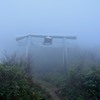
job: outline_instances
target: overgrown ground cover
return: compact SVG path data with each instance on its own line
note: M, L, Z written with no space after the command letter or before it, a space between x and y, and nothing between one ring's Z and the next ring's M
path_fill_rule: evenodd
M28 60L16 59L18 60L14 59L17 57L12 56L14 57L6 57L7 59L3 61L0 65L0 100L52 100L50 96L47 91L40 86L41 85L36 85L34 82L34 78L48 82L54 86L58 87L57 88L56 94L62 99L60 100L100 100L100 64L95 62L95 63L91 60L89 59L91 58L84 57L85 59L87 61L84 61L84 59L80 60L81 59L77 60L78 62L65 67L69 68L65 71L67 72L66 77L64 71L61 66L60 68L54 71L52 71L42 72L43 69L33 77L33 75L31 72L31 66L30 66L32 61L25 62ZM34 68L33 70L35 71ZM53 67L55 67L54 65Z
M82 70L84 69L79 69L79 67L75 67L70 69L68 72L66 77L61 73L57 74L59 73L51 74L49 73L48 75L40 76L42 77L41 79L50 83L58 87L58 91L56 91L57 95L62 98L60 99L62 100L100 100L100 66L93 66L91 67L87 68L89 69Z
M64 100L66 100L66 98L69 100L100 100L100 67L98 66L93 66L95 67L91 67L89 70L85 71L80 70L80 72L78 69L74 69L70 71L67 79L64 83L65 83L58 92L59 96L60 94L63 99Z
M78 56L71 57L69 63L69 65L65 67L67 67L66 74L67 72L66 77L64 73L66 71L62 70L63 66L59 67L60 68L62 69L57 69L57 71L53 72L44 73L40 73L40 75L38 75L39 78L45 81L49 82L57 87L58 87L58 91L56 92L58 96L60 96L62 100L100 100L100 64L99 60L100 56L99 53L97 58L96 55L97 54L92 54L88 52L85 53L85 50L83 54L81 51L80 53L82 53L81 56L78 52ZM52 66L57 68L59 68L56 66ZM72 58L74 59L72 61Z
M27 67L23 68L25 67L23 66L27 64L24 64L21 60L20 58L20 63L18 63L17 59L15 59L16 57L13 56L13 57L10 56L10 58L9 57L4 60L3 61L0 65L0 100L52 100L48 92L39 85L34 83L33 81L34 81L30 73L28 73L28 67L26 68ZM14 59L9 59L12 58L14 58Z

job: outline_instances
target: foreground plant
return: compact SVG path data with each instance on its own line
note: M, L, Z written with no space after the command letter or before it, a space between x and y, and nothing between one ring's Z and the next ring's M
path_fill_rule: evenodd
M69 100L100 100L100 68L95 66L96 67L93 67L88 70L84 72L85 71L80 71L76 69L75 69L71 71L70 70L69 77L67 78L67 82L66 80L65 85L60 89L62 90L59 90L58 94L60 94L63 99L64 100L66 100L66 98Z

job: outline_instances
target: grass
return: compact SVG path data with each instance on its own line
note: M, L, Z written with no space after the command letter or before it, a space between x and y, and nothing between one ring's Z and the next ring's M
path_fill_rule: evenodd
M21 62L21 64L18 64L17 60L13 62L12 60L11 62L11 58L9 61L9 58L6 60L1 64L0 65L0 100L52 100L48 92L40 86L35 84L33 81L31 74L26 71L27 68L28 68L28 65L26 69L26 67L24 67L24 63Z

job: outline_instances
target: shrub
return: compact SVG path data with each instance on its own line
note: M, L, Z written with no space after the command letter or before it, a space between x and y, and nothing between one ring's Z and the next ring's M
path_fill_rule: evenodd
M24 98L29 98L31 94L30 87L28 80L28 76L25 74L24 70L23 70L17 66L12 66L0 65L0 100L4 98L4 100L16 100L16 99L20 100Z
M60 93L64 99L65 98L64 100L66 100L67 97L68 99L69 100L100 100L100 68L98 67L92 67L92 68L85 72L81 71L79 71L76 69L75 69L71 71L70 71L67 81L64 83L66 83L64 87L61 87L63 88L59 91L59 95Z
M32 72L31 65L32 67L31 63L31 59L32 58L28 59L29 60L19 57L18 58L16 54L12 55L5 55L5 57L1 59L0 70L0 100L52 100L50 96L47 92L47 91L41 88L41 86L34 84L32 75L31 70Z
M52 100L50 96L46 91L47 90L43 89L38 85L34 84L30 78L31 77L27 74L26 73L24 70L25 69L23 69L18 66L12 66L0 65L0 100Z

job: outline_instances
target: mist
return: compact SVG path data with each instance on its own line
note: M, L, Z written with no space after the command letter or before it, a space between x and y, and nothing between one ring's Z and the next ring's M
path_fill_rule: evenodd
M27 48L32 58L32 62L33 69L32 69L34 76L39 77L44 80L45 80L49 81L51 77L54 77L52 75L56 76L57 79L62 77L66 69L64 69L64 62L63 53L64 48L63 39L57 39L53 38L53 40L52 45L49 46L43 45L44 38L36 38L32 37L30 41L31 41L30 47L28 49L27 46L27 39L23 39L19 41L16 41L16 38L21 36L30 35L43 35L50 36L54 35L59 36L76 36L77 38L76 40L66 39L66 49L67 65L70 69L73 66L81 66L80 69L87 69L89 65L90 66L96 66L100 65L100 60L99 62L100 56L100 5L100 1L98 0L66 0L15 0L17 1L12 0L6 1L8 0L1 0L0 3L0 60L4 55L6 51L8 55L16 53L19 56L26 56ZM58 87L58 83L54 82L53 84L56 84ZM61 82L60 85L62 84Z
M78 38L75 40L68 40L66 41L66 45L69 49L68 53L71 52L69 55L71 54L76 55L74 54L70 51L77 52L78 48L82 51L89 51L94 52L99 54L100 38L99 40L100 34L100 27L99 29L100 23L100 13L99 15L100 7L100 1L98 0L94 1L94 0L83 1L77 0L76 1L72 0L62 0L64 1L57 0L53 1L53 0L48 1L44 0L40 1L40 0L35 1L31 0L30 1L24 0L19 0L15 1L11 0L9 1L0 1L0 54L2 55L4 51L11 52L9 53L15 52L19 52L22 54L26 52L26 44L25 40L21 40L23 41L17 43L16 41L16 37L19 36L26 34L33 34L38 35L36 34L47 35L62 35L72 34L76 36ZM41 57L45 59L44 61L49 63L49 55L53 55L51 59L53 58L56 59L58 58L56 54L54 53L58 53L60 58L62 58L62 52L63 52L62 48L63 44L62 41L53 41L53 47L43 47L41 46L43 41L37 40L34 38L31 42L36 44L36 46L32 45L31 44L31 49L33 49L29 51L33 51L36 56L37 53L38 58L36 59L41 59ZM46 59L45 55L47 55L48 53L48 62ZM60 61L59 59L60 63L61 65L61 59ZM71 60L73 59L69 57ZM42 60L39 61L43 62ZM46 54L44 53L47 52ZM52 59L51 62L53 61Z
M15 45L15 40L16 36L26 34L32 33L33 34L56 34L60 35L75 34L78 38L76 42L75 43L80 46L83 47L99 47L99 43L100 31L99 27L100 23L100 15L99 13L100 9L99 4L100 6L100 1L98 0L94 1L94 0L83 1L77 0L76 1L72 0L62 0L64 1L57 0L53 1L53 0L48 1L44 0L40 1L40 0L35 1L31 0L30 1L24 0L19 0L15 1L11 0L9 1L0 1L0 45L1 47L0 52L2 49L6 49L10 46Z
M1 57L5 50L9 53L13 53L16 52L20 54L24 54L25 55L27 45L25 39L18 42L16 41L16 37L20 36L24 36L24 34L28 34L39 35L37 34L46 35L62 35L72 34L76 36L78 38L75 40L66 40L66 46L68 49L69 58L72 63L72 57L77 57L76 54L79 55L79 52L81 52L80 55L83 51L86 52L92 52L96 55L99 55L100 45L100 38L99 40L100 34L100 27L99 29L100 23L100 13L99 15L100 7L100 1L98 0L94 1L94 0L83 1L77 0L76 1L72 0L62 0L64 1L57 0L53 1L53 0L48 1L44 0L40 1L40 0L35 1L31 0L30 1L24 0L19 0L15 1L11 0L9 1L0 1L0 56L1 54ZM33 55L36 62L36 66L39 62L41 67L41 64L47 66L46 63L48 64L52 63L56 66L58 66L54 64L62 65L63 61L63 56L62 58L63 52L63 44L62 40L56 41L58 40L53 40L53 44L51 47L47 47L42 45L43 41L33 38L32 41L33 44L30 47L32 48L29 48ZM59 61L57 58L59 58L60 57Z

